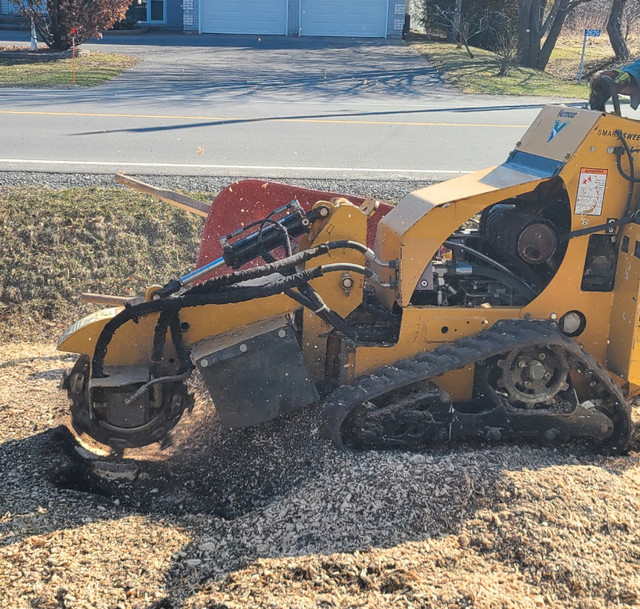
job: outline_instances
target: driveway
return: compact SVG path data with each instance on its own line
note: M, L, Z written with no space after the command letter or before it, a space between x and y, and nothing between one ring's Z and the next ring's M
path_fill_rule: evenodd
M144 34L106 34L102 40L83 44L86 49L122 53L140 58L140 64L107 86L110 92L126 99L129 95L137 98L164 96L198 97L209 96L241 99L247 97L288 98L292 101L325 98L396 98L400 100L420 100L426 97L451 97L455 93L427 63L424 58L402 41L378 39L324 38L233 35L192 35L170 32L152 32ZM28 35L23 32L0 31L0 43L21 40L28 44Z

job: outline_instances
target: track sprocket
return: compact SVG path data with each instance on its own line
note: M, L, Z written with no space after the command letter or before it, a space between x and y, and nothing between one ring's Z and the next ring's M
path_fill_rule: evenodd
M505 320L476 335L443 345L358 378L356 382L337 388L325 401L324 417L332 440L339 447L362 444L357 436L365 433L354 428L356 424L366 431L368 413L381 416L381 408L373 409L368 404L384 405L384 413L397 417L400 411L407 427L407 413L414 409L408 389L451 371L473 365L493 370L497 361L503 363L473 404L446 406L446 401L431 401L427 412L431 419L422 413L422 421L416 420L406 447L432 443L444 435L448 439L472 437L493 440L510 438L533 439L546 443L579 438L614 453L625 451L631 436L630 407L619 388L600 364L577 344L559 332L555 323L543 321ZM400 445L399 438L385 433L376 440L367 438L367 444L391 448ZM569 374L581 374L591 394L577 398ZM378 422L377 429L393 429L394 421ZM401 395L405 404L403 408L394 403L393 395ZM548 358L554 362L554 369L542 363ZM524 380L532 380L531 388L524 385ZM422 423L420 433L414 428ZM511 375L505 383L505 372ZM534 364L527 372L528 363Z

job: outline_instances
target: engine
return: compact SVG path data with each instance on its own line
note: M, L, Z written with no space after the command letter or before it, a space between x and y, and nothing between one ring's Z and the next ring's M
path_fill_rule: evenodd
M525 198L503 201L486 209L476 217L468 221L447 239L425 269L420 278L412 299L412 304L422 305L479 307L484 306L522 306L533 300L552 279L564 256L566 244L561 237L568 229L570 223L566 194L562 188L556 188L554 193L532 193Z

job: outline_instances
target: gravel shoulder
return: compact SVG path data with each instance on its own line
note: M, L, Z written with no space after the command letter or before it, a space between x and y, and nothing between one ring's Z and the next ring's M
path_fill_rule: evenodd
M397 201L414 190L427 186L431 182L423 180L387 180L305 179L274 176L268 180L333 192L348 193L375 197L387 201ZM0 187L37 186L46 186L50 188L106 187L115 186L114 174L27 172L0 171ZM212 176L146 175L131 175L160 188L166 188L184 192L216 193L228 186L233 182L249 178L245 177Z
M172 448L142 451L132 467L132 480L96 481L82 471L65 441L66 397L57 389L61 373L74 359L56 351L53 339L0 341L0 592L3 607L14 609L203 609L367 607L512 609L534 607L593 609L640 606L640 443L637 437L629 455L608 458L578 446L549 449L531 446L460 445L426 452L338 452L323 438L318 411L311 407L254 429L227 431L221 429L212 406L195 381L196 405L192 414L179 423ZM170 181L173 189L215 191L211 183ZM388 184L371 185L374 196L396 199ZM35 176L0 176L0 185L21 184ZM307 185L363 192L359 185L312 183ZM69 177L51 177L51 187L64 187Z

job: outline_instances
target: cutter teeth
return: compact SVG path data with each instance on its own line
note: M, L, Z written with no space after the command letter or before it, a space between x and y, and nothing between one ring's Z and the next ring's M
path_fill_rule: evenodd
M173 433L169 432L159 441L159 445L161 450L165 450L173 446L174 442Z

